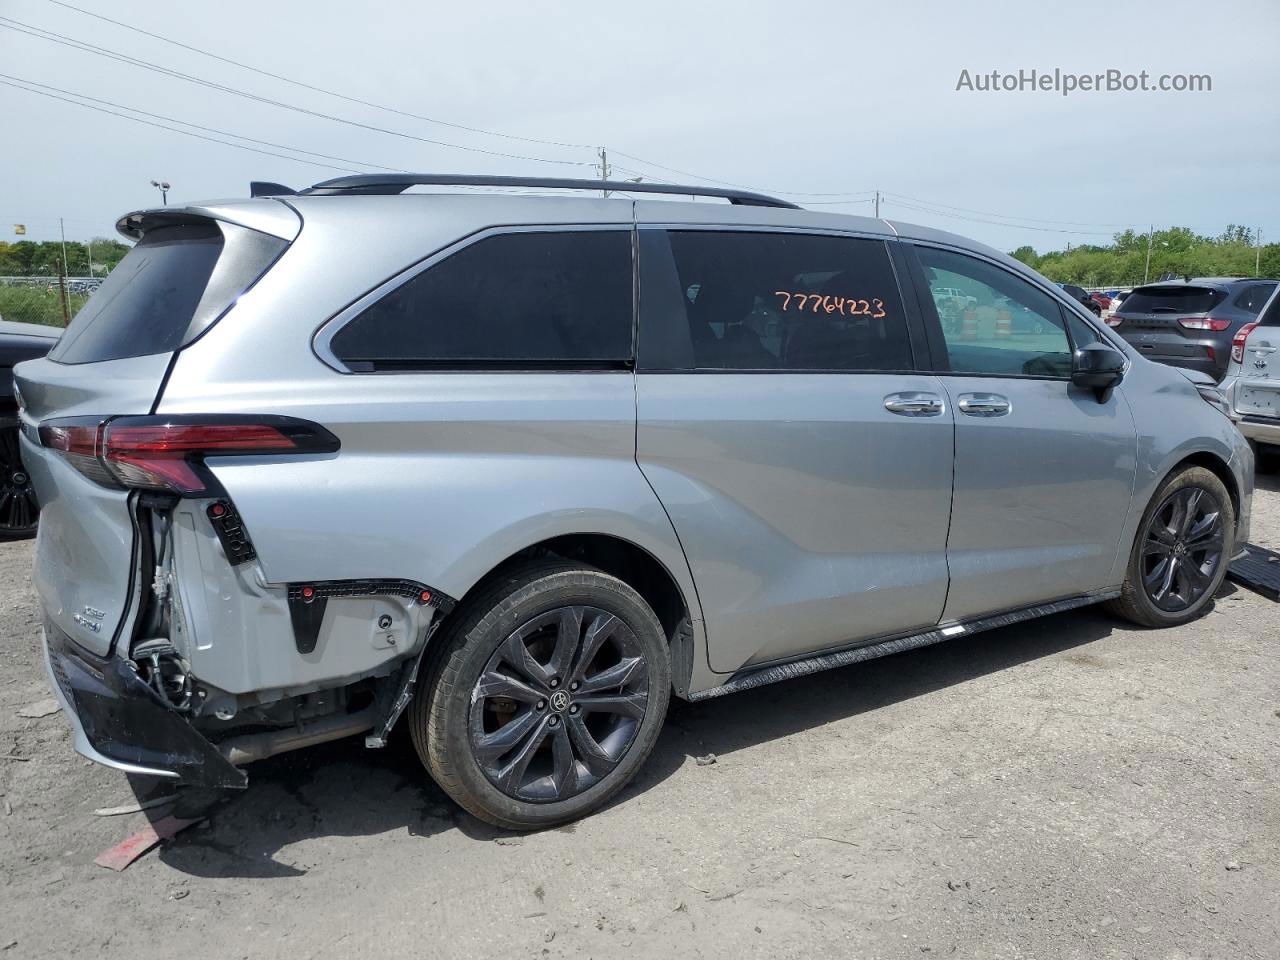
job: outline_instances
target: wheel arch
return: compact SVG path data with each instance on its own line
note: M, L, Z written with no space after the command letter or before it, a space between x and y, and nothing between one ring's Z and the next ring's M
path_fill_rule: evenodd
M635 590L653 610L662 626L671 649L673 686L678 696L687 696L698 640L692 622L702 620L691 578L684 584L672 569L672 561L665 561L652 550L616 533L596 531L581 531L547 536L510 553L482 574L458 597L460 610L468 598L482 592L486 584L513 566L540 557L556 557L589 565L618 578ZM675 558L688 570L684 555Z
M1202 467L1215 475L1225 486L1231 498L1234 515L1238 523L1240 516L1241 492L1236 478L1228 463L1211 451L1198 451L1188 455L1173 465L1165 474L1156 489L1162 487L1167 480L1180 470L1190 466Z

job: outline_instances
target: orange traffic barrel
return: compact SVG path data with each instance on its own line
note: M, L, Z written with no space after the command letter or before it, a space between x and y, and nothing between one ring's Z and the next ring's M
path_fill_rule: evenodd
M1012 324L1010 312L1006 309L999 309L996 314L994 334L995 338L1007 338L1011 336L1012 332Z

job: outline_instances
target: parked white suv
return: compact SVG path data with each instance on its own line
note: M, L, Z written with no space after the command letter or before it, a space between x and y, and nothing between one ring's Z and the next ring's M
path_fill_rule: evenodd
M1280 286L1277 286L1256 320L1241 327L1233 337L1229 366L1221 387L1240 432L1263 451L1273 456L1280 455Z

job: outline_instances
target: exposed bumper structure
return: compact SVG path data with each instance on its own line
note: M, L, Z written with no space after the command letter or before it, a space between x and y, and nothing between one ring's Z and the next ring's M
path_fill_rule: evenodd
M128 773L153 775L196 787L244 788L248 777L224 758L218 749L175 712L137 674L129 663L118 658L99 658L77 646L57 626L46 620L43 628L46 663L54 693L71 724L76 751L91 760Z

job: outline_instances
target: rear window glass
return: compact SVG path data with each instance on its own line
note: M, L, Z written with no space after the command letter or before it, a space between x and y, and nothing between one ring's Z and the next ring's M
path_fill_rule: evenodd
M106 361L175 351L208 327L253 283L287 246L285 241L241 227L207 221L154 228L125 256L78 313L49 357L55 361L71 364Z
M513 368L575 365L624 366L632 356L632 255L630 231L523 232L493 236L468 245L396 287L340 330L330 343L333 354L356 369L404 369L467 366Z
M1171 313L1182 314L1207 312L1219 304L1225 297L1224 293L1216 289L1190 286L1136 288L1123 302L1121 312L1128 314L1141 313Z
M1275 288L1275 284L1254 284L1245 288L1234 300L1234 305L1243 311L1252 314L1256 314L1264 307Z
M1258 321L1260 325L1280 327L1280 292L1276 292L1266 305Z

